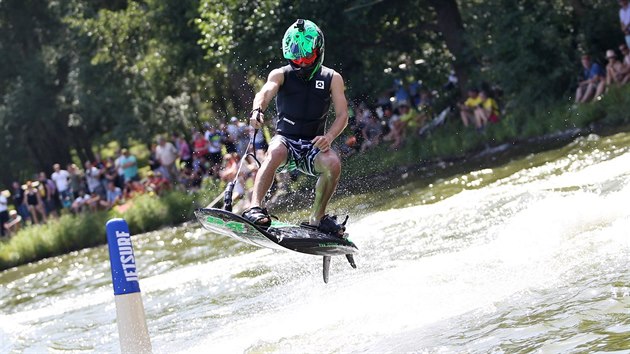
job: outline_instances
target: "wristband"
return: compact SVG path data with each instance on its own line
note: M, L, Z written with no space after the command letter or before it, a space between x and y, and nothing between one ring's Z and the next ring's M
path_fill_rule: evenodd
M251 113L258 112L260 113L258 114L264 114L264 112L262 108L260 107L256 107L258 108L254 108L251 112Z

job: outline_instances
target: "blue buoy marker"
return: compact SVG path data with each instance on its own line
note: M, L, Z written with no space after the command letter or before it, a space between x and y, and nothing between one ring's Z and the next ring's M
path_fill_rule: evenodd
M116 310L121 352L126 353L151 353L152 351L139 284L138 274L128 225L124 219L117 218L107 221L106 227L112 276L112 280L115 298Z

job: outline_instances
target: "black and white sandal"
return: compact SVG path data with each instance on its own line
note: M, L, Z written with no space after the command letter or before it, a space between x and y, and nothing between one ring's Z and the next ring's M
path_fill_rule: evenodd
M252 207L245 210L242 214L243 217L257 226L265 227L269 227L271 224L271 217L266 208L262 208L255 206L257 207Z

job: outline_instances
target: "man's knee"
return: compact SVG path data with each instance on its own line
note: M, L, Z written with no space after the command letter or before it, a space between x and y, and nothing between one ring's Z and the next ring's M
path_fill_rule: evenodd
M319 168L321 173L328 173L332 175L339 175L341 170L341 161L337 154L331 150L330 150L325 153L320 153L318 156L318 162Z
M288 152L285 146L280 144L280 145L271 146L267 152L264 163L274 166L279 166L287 160Z

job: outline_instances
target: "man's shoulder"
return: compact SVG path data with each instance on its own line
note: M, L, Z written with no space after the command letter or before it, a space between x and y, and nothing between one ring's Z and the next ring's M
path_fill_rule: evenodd
M340 74L332 68L322 65L321 72L322 75L331 76L337 75L340 76Z
M274 69L270 71L269 76L270 78L274 76L280 75L283 76L285 75L292 70L292 68L289 64L282 66Z

